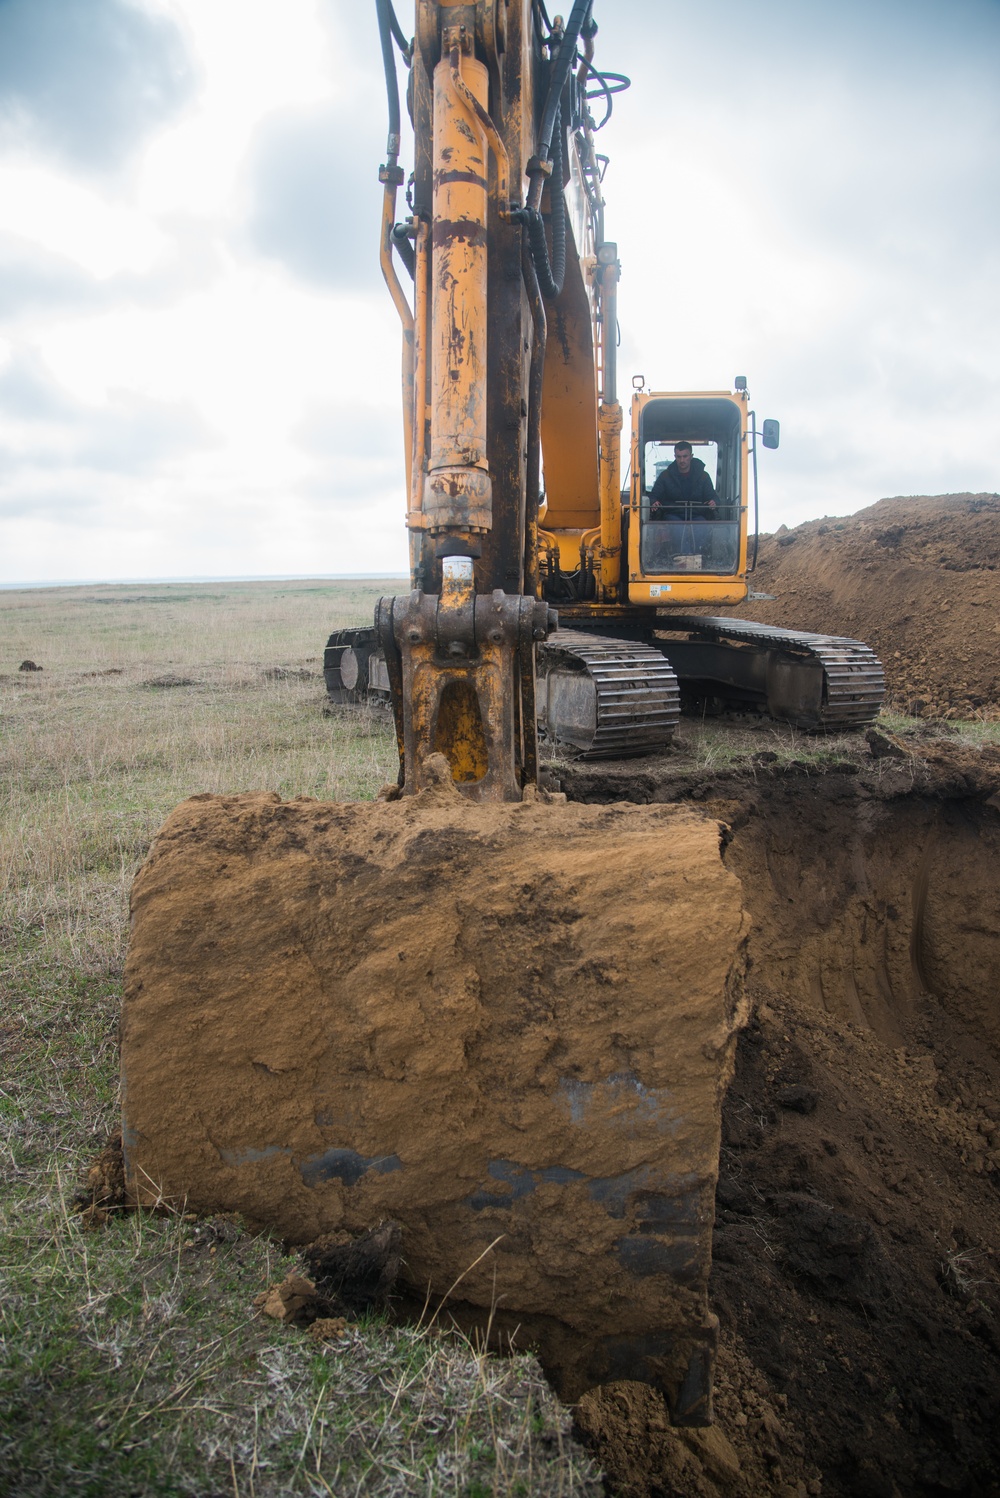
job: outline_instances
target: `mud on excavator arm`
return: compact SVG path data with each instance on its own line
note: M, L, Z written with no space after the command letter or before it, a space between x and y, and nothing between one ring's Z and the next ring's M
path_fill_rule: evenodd
M576 0L566 23L543 30L538 4L485 0L466 5L417 0L415 40L403 50L410 69L407 98L416 138L411 217L397 225L399 114L392 44L401 40L388 0L377 0L391 111L384 183L381 265L403 325L403 388L412 592L380 602L375 631L385 655L400 753L402 793L411 794L427 784L427 757L443 752L460 789L473 800L518 800L537 772L534 650L556 627L554 610L538 600L538 517L543 391L551 440L561 455L552 465L553 499L580 531L600 525L600 510L580 516L572 510L572 492L593 509L599 493L599 444L593 311L603 280L587 286L576 238L586 235L587 206L575 230L564 199L568 125L585 145L589 118L580 107L578 46L592 52L591 0ZM601 407L606 476L617 494L617 441L621 412ZM595 209L601 206L594 163L582 179ZM396 268L400 257L413 276L412 298L404 289ZM550 338L541 289L551 301L555 338ZM617 557L607 556L601 574L616 575Z

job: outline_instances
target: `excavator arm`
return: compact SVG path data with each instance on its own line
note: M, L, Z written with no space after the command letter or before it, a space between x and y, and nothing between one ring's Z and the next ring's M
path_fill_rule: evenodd
M535 651L557 626L555 611L539 598L539 501L542 444L551 456L549 511L559 525L600 534L602 484L618 505L618 446L622 418L611 388L597 413L601 304L613 300L618 261L598 244L604 210L585 89L593 51L592 0L576 0L566 23L549 24L543 4L489 0L467 5L418 0L413 43L406 43L388 0L376 0L391 114L384 182L381 265L403 326L403 394L412 584L410 595L381 600L376 623L377 646L384 652L399 745L403 795L427 785L426 761L443 753L461 790L472 800L518 800L537 774ZM394 46L409 68L407 98L416 140L410 217L397 224L400 124ZM612 590L617 580L617 547L600 566Z

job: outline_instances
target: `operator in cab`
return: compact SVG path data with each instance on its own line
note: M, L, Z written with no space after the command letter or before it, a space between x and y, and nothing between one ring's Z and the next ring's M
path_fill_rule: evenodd
M694 458L691 444L683 439L674 445L674 461L658 475L650 492L649 518L654 521L671 519L698 520L710 520L715 518L716 498L714 487L703 462Z

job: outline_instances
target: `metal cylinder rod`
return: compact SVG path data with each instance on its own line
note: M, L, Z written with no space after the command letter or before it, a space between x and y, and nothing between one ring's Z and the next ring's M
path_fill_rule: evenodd
M614 256L603 268L600 281L601 297L601 402L599 410L599 423L601 534L599 595L602 602L618 602L621 580L621 534L620 453L622 414L617 398L617 287L619 268L614 246L609 244L598 252Z
M488 143L477 112L462 97L466 89L484 110L488 99L488 70L472 56L464 28L456 27L448 40L451 44L434 69L434 114L430 363L430 454L422 508L426 526L433 532L473 533L489 530L492 520L492 490L487 458L487 279ZM464 88L460 93L452 77L457 73Z
M602 356L602 402L608 406L617 403L617 287L619 268L617 260L605 266L601 278Z

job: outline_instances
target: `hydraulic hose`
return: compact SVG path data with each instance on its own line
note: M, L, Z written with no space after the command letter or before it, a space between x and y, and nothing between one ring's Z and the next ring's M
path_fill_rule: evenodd
M550 180L550 219L552 243L551 260L546 240L544 220L539 210L530 207L524 211L530 249L541 292L547 298L554 299L561 293L564 282L566 261L566 214L564 192L564 133L562 129L560 111L556 111L555 145Z
M554 129L560 106L561 97L576 55L577 45L581 30L592 8L593 0L575 0L557 56L552 66L537 148L537 154L542 160L549 159ZM538 190L540 197L541 185L539 181Z
M562 95L575 58L580 31L589 20L593 0L575 0L558 52L552 65L538 140L534 169L530 168L531 182L526 207L517 214L526 225L529 246L543 297L554 299L562 290L565 274L566 253L564 132L561 109ZM550 208L552 252L550 259L540 205L546 172L545 164L550 162Z
M393 40L396 33L402 35L392 7L391 0L376 0L376 7L387 95L389 122L387 145L388 167L396 167L401 141L401 121L399 96Z
M388 0L389 21L392 34L400 49L404 54L408 54L409 45L396 16L392 4L392 0Z
M522 249L522 273L528 297L533 326L533 337L530 363L527 432L524 592L530 596L537 596L539 591L538 550L538 525L541 471L540 431L542 394L547 333L547 321L533 258L526 244Z

